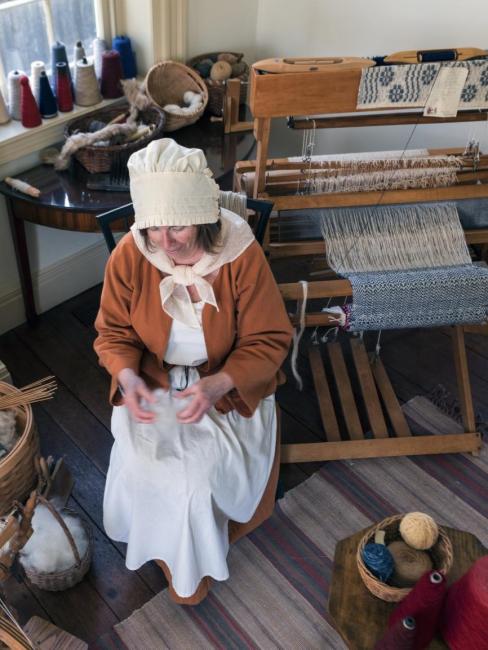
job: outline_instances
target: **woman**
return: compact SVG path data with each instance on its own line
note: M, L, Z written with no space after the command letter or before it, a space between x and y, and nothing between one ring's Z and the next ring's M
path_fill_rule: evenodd
M112 429L114 440L104 498L104 525L111 538L128 543L126 565L135 570L148 560L156 559L166 574L171 595L176 602L194 605L207 595L210 579L224 580L229 576L226 561L229 542L252 529L271 514L278 467L274 394L279 378L279 369L288 351L292 329L268 264L247 223L232 212L219 208L219 191L201 150L183 148L170 139L162 139L133 154L128 163L135 218L131 231L118 244L108 262L96 328L99 333L94 345L101 363L111 374Z

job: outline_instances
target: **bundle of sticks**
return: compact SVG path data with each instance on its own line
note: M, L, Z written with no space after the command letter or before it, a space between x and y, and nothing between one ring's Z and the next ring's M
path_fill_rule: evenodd
M13 409L19 406L47 400L52 398L57 388L57 385L54 376L49 376L25 386L14 392L0 395L0 410Z

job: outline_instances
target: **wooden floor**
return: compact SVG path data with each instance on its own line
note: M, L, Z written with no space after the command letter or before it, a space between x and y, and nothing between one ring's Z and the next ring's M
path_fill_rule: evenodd
M58 378L59 388L55 399L35 407L35 417L40 434L44 455L64 456L76 482L70 505L88 519L94 532L94 560L88 577L78 586L64 593L43 592L12 577L5 587L8 602L16 609L22 622L36 613L87 641L92 641L144 603L165 586L161 571L152 563L135 572L125 569L123 545L114 543L105 536L102 523L102 498L112 439L109 429L110 409L107 400L109 379L98 365L92 346L95 335L93 325L101 288L96 287L42 315L34 328L24 325L0 337L0 356L12 374L15 384L20 386L52 373ZM399 398L404 401L418 394L427 394L439 384L455 394L455 377L448 331L423 330L385 333L382 339L382 356ZM293 379L279 389L278 396L283 415L282 431L285 442L315 441L321 438L320 415L304 355L299 358L299 367L304 379L304 391L299 393ZM488 419L488 338L468 335L469 358L476 411L484 420ZM289 489L301 482L317 468L317 464L282 466L281 477L284 488ZM297 269L306 272L309 262L297 262L293 269L288 261L273 265L280 281L297 277ZM375 340L372 336L367 342L374 347Z

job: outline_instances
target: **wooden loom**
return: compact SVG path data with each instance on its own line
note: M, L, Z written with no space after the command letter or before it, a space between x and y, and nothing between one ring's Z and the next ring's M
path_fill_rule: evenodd
M356 66L327 65L310 71L296 72L268 73L261 73L259 62L251 68L250 107L254 117L254 132L257 142L257 160L236 163L235 174L235 190L243 190L242 175L250 172L254 174L253 197L272 200L277 210L440 201L488 196L487 174L484 169L467 169L460 184L439 188L298 195L280 192L279 179L273 190L269 172L290 173L288 161L268 159L271 118L279 117L330 114L334 116L314 119L318 128L336 128L356 126L431 123L440 120L416 114L389 111L385 114L374 114L356 110L356 102L363 64ZM477 453L481 447L481 438L476 429L464 338L464 331L486 332L486 326L452 327L453 352L457 377L459 398L465 432L440 435L412 436L383 364L378 357L371 362L361 340L351 340L352 359L372 437L367 439L359 418L359 413L342 349L338 343L327 344L328 356L339 404L339 414L335 408L319 348L315 346L310 349L309 358L325 436L325 442L282 445L282 462L299 462L354 458L464 452ZM335 279L309 283L308 294L310 299L352 296L350 281ZM279 244L268 240L265 245L272 257L287 255L324 254L324 241ZM293 283L279 286L285 301L302 299L302 287ZM326 314L319 312L305 316L305 326L331 325L334 321ZM444 122L486 120L486 113L471 110L453 118L439 119ZM465 231L467 243L488 243L488 229ZM339 421L344 421L347 438L341 435ZM390 423L395 437L389 437L386 421ZM300 120L299 128L310 128L310 124ZM462 153L458 151L443 150L438 153ZM298 310L293 322L299 322Z

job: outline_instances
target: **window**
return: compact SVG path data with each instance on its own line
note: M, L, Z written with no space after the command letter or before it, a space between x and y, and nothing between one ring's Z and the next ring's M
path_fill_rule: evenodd
M81 40L88 55L92 54L91 44L97 33L96 16L96 0L0 0L0 85L5 89L8 72L15 69L23 70L29 76L31 61L42 60L46 65L46 70L50 74L51 54L51 44L57 40L61 41L65 44L69 62L73 63L75 42Z

